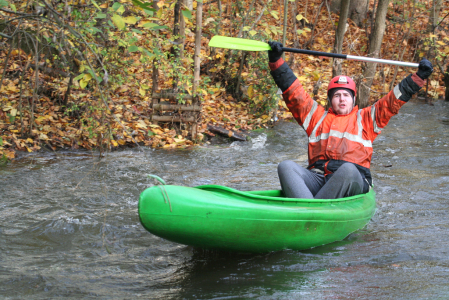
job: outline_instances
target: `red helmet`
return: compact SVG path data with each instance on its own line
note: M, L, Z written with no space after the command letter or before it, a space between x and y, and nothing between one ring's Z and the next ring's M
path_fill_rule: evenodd
M330 90L342 88L352 90L354 94L354 98L355 98L357 91L355 82L349 77L344 75L340 75L331 79L331 80L328 87L328 97L329 95Z

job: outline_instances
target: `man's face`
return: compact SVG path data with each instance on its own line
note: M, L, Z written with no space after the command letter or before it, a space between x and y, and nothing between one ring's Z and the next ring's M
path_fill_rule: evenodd
M343 90L337 90L334 94L331 100L331 102L332 108L335 113L339 115L344 115L348 114L352 111L353 107L353 99L351 94L347 91L342 89Z

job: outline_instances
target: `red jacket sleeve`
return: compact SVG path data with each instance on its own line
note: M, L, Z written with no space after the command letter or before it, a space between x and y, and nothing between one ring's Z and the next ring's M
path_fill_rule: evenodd
M406 102L410 100L413 95L418 92L420 88L424 85L424 81L415 74L412 74L403 80L391 91L371 106L363 109L364 113L363 121L365 126L369 127L370 139L373 141L394 115L398 114L399 110Z

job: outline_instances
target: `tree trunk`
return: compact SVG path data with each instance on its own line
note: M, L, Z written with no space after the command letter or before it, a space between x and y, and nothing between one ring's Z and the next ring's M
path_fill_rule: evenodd
M335 37L334 48L334 53L342 53L342 47L343 43L344 35L346 31L346 21L348 16L350 0L342 0L341 3L339 19L338 25ZM334 77L341 74L341 60L339 59L334 59L333 62L333 68L332 73L333 73L332 77Z
M180 23L181 8L182 0L177 0L175 5L174 8L174 22L173 35L175 36L179 35L180 31Z
M379 56L381 46L386 25L386 16L389 3L389 0L380 0L378 4L376 14L375 25L372 33L370 37L370 43L368 56L374 57L378 58ZM365 65L363 74L361 79L359 82L358 90L357 103L361 109L369 105L369 101L370 89L373 82L377 64L375 63L366 63Z
M202 17L203 3L200 1L197 2L196 21L195 51L194 58L194 74L193 91L193 95L196 96L199 83L200 79L200 53L201 47L202 25Z
M159 72L157 58L153 59L153 63L152 80L152 93L156 93L159 88L158 84L159 76ZM154 1L153 4L153 9L155 9L157 11L159 8L156 1Z
M197 1L196 22L195 42L194 65L193 93L192 93L196 100L192 101L194 105L199 105L198 101L199 97L196 97L198 93L198 88L200 80L200 53L201 47L202 27L202 23L203 1ZM192 123L191 135L193 140L197 140L197 122Z
M176 43L171 49L171 55L172 53L174 60L179 59L180 55L180 47L179 43L180 35L180 30L181 8L182 0L177 0L175 5L174 8L174 23L173 34L176 38L174 42ZM178 86L178 77L175 72L173 76L173 90L177 92Z
M354 21L354 22L357 26L362 27L364 21L366 20L369 7L369 0L332 0L331 5L331 11L335 13L341 12L340 10L342 3L347 1L350 2L349 6L348 15L350 19Z
M449 101L449 65L448 63L446 71L443 76L443 80L445 85L445 101Z
M184 15L182 14L183 6L185 6L185 1L183 0L181 0L180 18L179 25L180 23L179 34L180 37L175 41L178 43L180 54L180 59L181 61L184 57L184 53L185 35L185 29L186 25Z
M430 33L434 33L434 31L438 23L439 14L441 9L442 4L442 0L433 0L433 4L430 10L429 23L428 21L427 32Z

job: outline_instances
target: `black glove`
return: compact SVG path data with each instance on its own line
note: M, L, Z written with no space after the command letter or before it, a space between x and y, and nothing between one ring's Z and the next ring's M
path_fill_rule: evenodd
M283 53L282 46L283 48L283 44L279 42L270 41L268 43L270 46L272 50L269 50L268 52L269 62L275 62L281 58Z
M417 73L416 73L420 78L424 80L428 78L432 74L433 70L433 66L432 66L431 62L424 58L420 61Z

